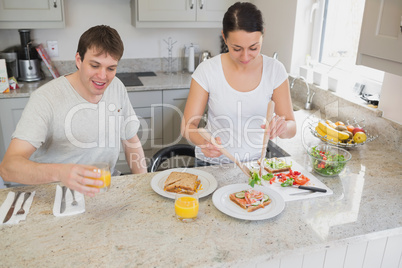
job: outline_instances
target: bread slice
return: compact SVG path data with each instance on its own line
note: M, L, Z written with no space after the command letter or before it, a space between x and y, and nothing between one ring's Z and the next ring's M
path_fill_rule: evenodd
M270 173L276 173L288 171L290 170L290 167L286 167L282 168L274 169L267 165L265 162L267 159L264 158L264 169ZM270 158L272 159L276 159L274 160L284 162L284 160L275 158ZM260 166L260 160L257 161Z
M165 182L164 186L164 190L170 192L175 192L173 193L181 192L189 194L194 194L199 186L200 182L197 175L183 172L172 172L168 177Z
M258 206L248 205L245 199L241 199L236 197L236 193L233 193L229 195L230 200L232 201L239 206L244 209L248 211L246 212L252 212L257 210L261 208L263 208L271 203L271 199L269 199L261 204L257 205Z

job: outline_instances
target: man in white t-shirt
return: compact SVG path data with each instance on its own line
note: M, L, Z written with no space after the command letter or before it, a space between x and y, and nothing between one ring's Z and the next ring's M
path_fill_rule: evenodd
M90 28L80 38L75 59L77 71L73 73L55 79L33 92L13 135L11 142L0 166L0 176L5 180L25 184L39 184L60 181L69 188L93 197L100 189L91 186L100 186L104 183L99 180L89 179L88 177L97 178L101 175L93 171L91 165L97 162L104 162L109 163L112 173L116 174L115 167L119 154L122 141L127 161L133 173L146 173L146 165L143 149L137 134L139 127L139 121L129 100L125 86L115 76L118 63L123 54L124 47L120 37L116 30L108 26L101 25Z

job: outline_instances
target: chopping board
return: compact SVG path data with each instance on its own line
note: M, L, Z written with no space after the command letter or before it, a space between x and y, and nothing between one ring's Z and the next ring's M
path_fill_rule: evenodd
M305 185L326 189L327 191L326 193L318 192L314 192L303 190L293 187L281 187L280 183L276 183L270 184L269 181L262 180L262 185L275 191L281 195L285 201L285 202L305 199L325 196L332 195L333 191L322 182L305 168L290 157L284 157L280 159L285 159L286 163L292 163L292 171L298 171L310 179L309 183ZM246 164L249 169L259 169L259 165L258 165L257 161L253 161ZM268 173L265 169L262 173L264 175Z

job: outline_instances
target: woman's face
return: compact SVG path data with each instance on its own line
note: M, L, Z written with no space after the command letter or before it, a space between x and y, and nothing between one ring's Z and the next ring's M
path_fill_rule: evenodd
M229 50L229 54L232 60L236 63L245 66L250 65L253 61L260 54L262 42L262 33L258 31L259 32L248 32L241 30L229 32L227 38L224 37Z

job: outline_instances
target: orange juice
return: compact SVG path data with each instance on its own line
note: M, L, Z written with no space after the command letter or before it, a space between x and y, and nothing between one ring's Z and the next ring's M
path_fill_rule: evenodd
M175 204L175 212L179 219L195 219L197 216L199 208L199 204L197 199L195 197L187 196L183 196L176 199Z
M103 181L103 185L99 186L89 185L87 185L91 187L100 188L101 190L101 192L105 192L110 188L111 180L111 172L110 172L108 164L102 163L100 164L95 164L98 168L93 170L93 171L101 174L102 175L98 178L88 177L88 178L96 180L100 180Z
M108 188L110 187L111 179L111 175L110 171L106 170L101 170L101 177L99 178L93 178L95 179L103 181L103 185L101 186L95 186L93 187L99 188L103 188L107 187Z

